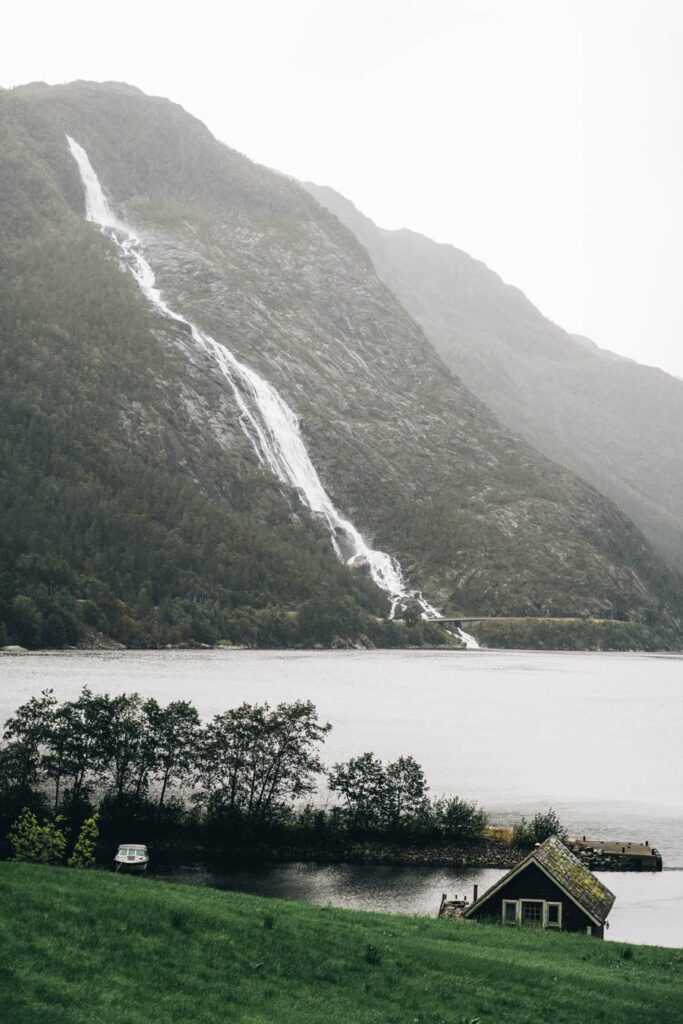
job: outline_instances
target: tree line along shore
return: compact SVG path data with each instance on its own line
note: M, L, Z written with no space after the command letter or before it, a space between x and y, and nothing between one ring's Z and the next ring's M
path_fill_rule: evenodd
M109 858L112 845L134 836L172 858L174 854L259 859L451 864L506 867L516 856L511 842L489 833L487 812L475 802L458 796L431 796L423 767L409 754L385 763L369 751L326 767L320 753L332 725L322 721L310 700L277 704L244 704L217 714L204 724L191 701L173 701L165 705L135 693L112 696L85 689L73 700L59 701L47 690L25 702L5 723L0 754L0 835L7 838L23 813L29 813L54 838L55 830L65 837L58 860L68 856L84 821L97 814L98 853ZM551 834L567 835L552 810L517 824L512 839L516 846L527 847ZM324 806L315 800L323 781L329 794ZM54 860L50 852L27 859Z

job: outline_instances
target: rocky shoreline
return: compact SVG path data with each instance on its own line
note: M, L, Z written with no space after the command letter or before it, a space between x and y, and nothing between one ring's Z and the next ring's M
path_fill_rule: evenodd
M377 841L361 841L338 846L328 845L286 846L272 852L272 860L287 862L301 861L306 862L405 866L481 868L509 868L519 859L520 851L508 844L487 840L483 840L470 844L433 844L424 846Z
M494 839L483 839L470 843L448 843L414 844L374 840L347 842L328 841L319 843L259 844L234 846L227 848L199 846L189 847L177 847L161 845L151 853L166 865L196 863L236 867L284 863L314 863L324 865L338 864L417 867L443 867L455 869L509 869L525 856L529 849ZM615 857L598 856L580 851L577 856L591 870L619 872L640 870L630 863Z

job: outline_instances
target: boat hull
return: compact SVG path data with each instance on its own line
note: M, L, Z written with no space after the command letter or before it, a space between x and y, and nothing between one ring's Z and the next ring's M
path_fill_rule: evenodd
M140 862L131 862L115 860L115 870L126 873L135 874L140 874L146 872L148 865L148 861Z

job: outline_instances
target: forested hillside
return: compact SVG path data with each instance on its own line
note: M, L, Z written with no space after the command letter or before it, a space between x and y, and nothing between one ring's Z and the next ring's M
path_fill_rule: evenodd
M225 381L180 326L153 312L117 261L115 249L84 217L83 188L65 140L66 131L86 148L112 203L139 229L164 296L278 388L297 413L310 455L335 503L377 546L399 557L411 582L444 610L627 617L652 626L665 644L676 642L681 580L661 563L634 525L600 494L508 432L443 364L421 332L376 275L366 251L298 185L233 153L179 107L126 86L79 83L56 88L38 84L0 94L0 306L3 364L0 404L2 451L0 501L1 617L9 639L31 646L72 642L89 629L132 645L227 639L263 644L322 642L363 633L380 643L420 642L425 631L378 623L389 604L361 568L349 570L335 558L327 531L292 493L261 468L239 424L239 409Z
M72 645L95 631L129 645L225 639L268 645L331 640L332 635L373 631L375 614L386 613L386 599L363 573L345 568L334 555L327 535L254 461L227 395L212 382L207 368L194 365L177 349L167 324L156 323L129 277L119 272L104 240L66 203L40 150L50 141L56 167L64 163L61 138L41 125L33 139L17 117L12 97L0 95L2 118L0 224L1 247L0 310L2 369L0 383L0 638L32 647ZM221 436L204 426L205 419L221 416Z
M637 524L671 564L683 569L683 381L655 368L641 365L599 348L590 340L569 334L543 316L518 289L505 284L494 272L462 251L408 230L392 231L381 229L332 189L310 185L305 186L347 225L370 252L377 272L423 328L443 360L509 426L550 458L572 469L612 498Z

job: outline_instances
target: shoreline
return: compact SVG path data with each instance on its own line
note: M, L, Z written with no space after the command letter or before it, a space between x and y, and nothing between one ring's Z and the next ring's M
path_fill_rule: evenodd
M421 844L392 842L379 839L346 840L340 837L339 841L296 843L259 843L235 845L231 848L198 844L189 846L151 845L150 852L158 865L165 867L193 864L217 868L262 867L281 864L308 863L324 865L354 865L468 869L511 869L530 849L494 839L482 839L470 843L438 842ZM593 856L586 854L576 854L590 870L626 873L654 873L617 857ZM103 857L98 857L98 863L106 863Z

